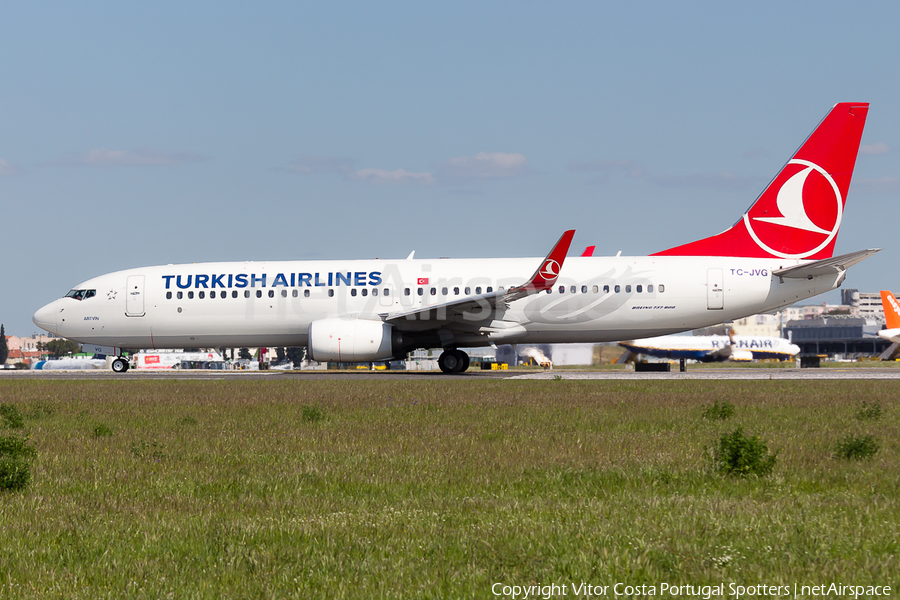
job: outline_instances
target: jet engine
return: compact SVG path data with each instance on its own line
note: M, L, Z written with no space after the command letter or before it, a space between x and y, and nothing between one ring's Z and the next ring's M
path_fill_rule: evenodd
M389 360L395 356L393 339L396 333L391 325L380 321L332 318L313 321L308 327L308 349L311 358L316 361L365 362Z

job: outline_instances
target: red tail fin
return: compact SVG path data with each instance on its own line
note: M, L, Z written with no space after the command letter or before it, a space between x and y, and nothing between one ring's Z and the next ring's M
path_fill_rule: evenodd
M729 256L767 258L824 259L832 256L868 110L868 103L840 103L834 107L738 222L730 229L720 234L660 252L655 255L690 256Z

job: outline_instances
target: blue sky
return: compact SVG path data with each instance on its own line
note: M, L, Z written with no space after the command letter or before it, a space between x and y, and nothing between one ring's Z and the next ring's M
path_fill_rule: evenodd
M885 249L850 271L845 287L898 290L897 204L900 199L900 80L897 76L899 4L828 2L653 2L257 3L164 1L151 3L92 2L64 3L4 2L0 9L0 221L5 253L0 265L0 319L9 334L32 334L32 312L90 276L143 265L220 260L404 257L413 249L418 257L542 256L565 228L577 228L572 253L596 243L598 254L647 254L725 230L738 218L834 103L844 100L872 103L836 252L872 247ZM837 302L836 292L819 298Z

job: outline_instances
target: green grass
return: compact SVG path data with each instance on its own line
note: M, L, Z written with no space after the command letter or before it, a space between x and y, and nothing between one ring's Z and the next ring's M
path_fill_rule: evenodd
M0 598L492 598L491 585L649 583L810 585L832 581L900 587L900 386L893 382L703 381L563 381L445 380L317 381L281 379L270 381L0 381L0 400L25 416L23 432L36 451L27 488L0 493L3 559L0 563ZM778 458L770 475L744 478L722 475L709 468L706 449L737 427L760 437ZM857 414L862 401L879 404L881 418L865 421L866 432L881 441L878 453L865 461L837 459L834 443L858 432ZM724 399L735 408L727 421L705 418L704 409Z

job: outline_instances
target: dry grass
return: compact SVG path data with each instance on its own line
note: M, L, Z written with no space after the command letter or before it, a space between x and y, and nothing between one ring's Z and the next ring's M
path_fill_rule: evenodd
M223 381L0 382L0 402L15 405L25 418L25 432L38 453L26 491L0 494L0 522L4 543L0 595L29 598L418 597L492 597L491 584L574 583L797 583L836 581L898 586L900 522L900 387L890 382L775 382L403 381L279 381ZM737 426L765 441L779 455L772 475L739 479L717 475L709 466L706 449ZM881 448L869 461L835 459L835 443L850 435L872 435ZM704 411L718 400L733 404L735 414L722 421L704 418ZM879 419L856 419L865 401L880 406Z

